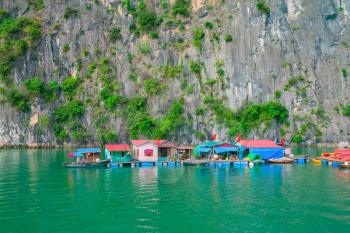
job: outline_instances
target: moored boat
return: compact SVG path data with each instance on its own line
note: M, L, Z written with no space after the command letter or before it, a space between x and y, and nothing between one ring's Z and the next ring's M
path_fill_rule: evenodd
M110 161L108 160L102 160L104 161L92 162L87 162L75 163L77 162L69 163L64 163L63 166L69 168L86 168L103 167L109 167Z
M268 163L277 164L284 164L293 163L294 159L286 157L282 157L284 158L274 159L267 160Z
M318 158L312 158L311 161L314 163L319 164L323 163L321 162L323 161Z
M110 165L110 160L100 160L100 149L98 148L81 148L83 149L79 149L75 152L73 152L69 154L68 155L69 158L75 158L75 162L68 162L61 164L65 167L70 168L84 168L105 167L109 167Z
M350 169L350 163L349 162L345 162L341 164L340 164L339 168L346 168Z
M187 159L189 160L184 160L183 163L185 165L192 166L196 166L203 165L208 163L208 160L192 159Z

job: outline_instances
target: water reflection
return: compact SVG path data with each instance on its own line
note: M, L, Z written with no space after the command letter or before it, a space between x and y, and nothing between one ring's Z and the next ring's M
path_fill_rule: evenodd
M336 173L337 177L341 179L346 181L350 181L350 169L336 169Z
M135 224L137 228L145 230L157 229L157 223L155 217L159 212L159 201L160 203L158 184L158 167L152 167L148 168L137 168L133 170L133 185L135 189L135 208L138 209L137 215L135 217Z
M331 229L338 231L346 231L350 223L350 170L318 166L312 164L270 165L249 168L167 167L107 169L67 169L60 167L66 154L52 150L32 151L20 150L1 150L0 155L0 233L7 232L116 232L232 232L244 229L263 232L301 232L314 231L325 232Z

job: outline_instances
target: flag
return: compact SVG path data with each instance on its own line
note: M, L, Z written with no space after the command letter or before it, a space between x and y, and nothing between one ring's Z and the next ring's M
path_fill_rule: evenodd
M281 138L280 143L280 145L284 146L285 144L285 139L283 138Z
M239 134L236 139L236 142L240 142L241 138L241 134Z
M212 134L211 140L214 141L216 141L216 134Z

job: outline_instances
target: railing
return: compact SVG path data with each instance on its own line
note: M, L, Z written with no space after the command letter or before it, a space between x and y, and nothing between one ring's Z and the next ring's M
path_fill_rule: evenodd
M169 160L168 157L158 157L158 161L160 162L164 162Z
M132 159L130 155L125 155L127 156L119 157L112 157L112 162L130 162Z

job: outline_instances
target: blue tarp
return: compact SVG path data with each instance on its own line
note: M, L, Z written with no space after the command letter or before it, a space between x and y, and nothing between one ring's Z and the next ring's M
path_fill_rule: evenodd
M238 148L236 147L215 147L215 152L218 153L233 152L238 151Z
M209 147L200 147L199 150L199 152L208 152L212 149Z
M100 148L80 148L75 152L80 153L100 153Z
M278 159L283 157L284 155L284 148L250 148L249 151L251 153L256 154L261 156L261 159L265 160L272 159Z

